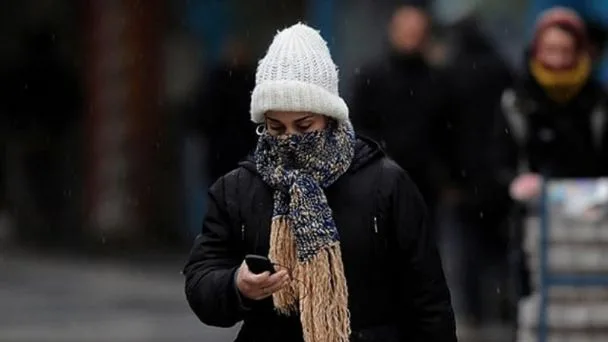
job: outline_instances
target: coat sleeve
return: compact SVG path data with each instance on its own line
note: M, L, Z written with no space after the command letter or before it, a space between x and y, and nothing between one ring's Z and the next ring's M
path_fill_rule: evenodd
M492 166L494 167L496 180L503 186L508 186L510 183L517 175L518 153L518 148L516 143L511 137L512 131L505 118L504 110L499 109L496 113L492 138L490 147L493 153L487 152L490 157Z
M209 189L208 209L203 225L201 234L197 236L184 269L186 297L191 308L201 321L208 325L222 327L230 327L241 321L247 309L243 306L237 289L235 285L235 273L242 261L237 246L236 240L232 233L231 225L226 203L226 180L222 178Z
M406 330L403 335L408 337L407 341L442 342L453 342L457 341L454 315L452 307L450 294L446 281L437 247L434 233L427 225L427 218L426 207L418 190L405 172L401 170L392 194L393 215L396 225L396 234L398 246L398 254L395 259L398 267L402 305L402 325Z

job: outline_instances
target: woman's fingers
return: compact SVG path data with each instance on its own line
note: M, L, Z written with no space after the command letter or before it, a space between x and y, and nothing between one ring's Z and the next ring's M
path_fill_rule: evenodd
M247 268L243 268L239 283L239 288L245 296L251 299L258 300L266 298L282 288L289 282L289 276L287 270L281 270L271 275L268 271L260 274L253 274Z
M285 271L280 271L272 275L271 275L267 282L266 281L261 289L261 294L260 299L266 298L270 296L284 287L289 281L289 274Z

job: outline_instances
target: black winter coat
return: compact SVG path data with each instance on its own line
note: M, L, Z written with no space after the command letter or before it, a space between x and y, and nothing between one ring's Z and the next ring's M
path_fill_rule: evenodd
M563 105L550 100L535 80L528 74L517 88L505 90L495 128L495 143L493 147L494 164L497 168L498 179L504 187L519 173L519 168L525 166L532 172L555 178L599 177L608 175L608 113L606 103L606 96L599 84L593 80L589 81L574 99Z
M349 307L351 315L352 341L396 341L456 342L454 318L449 293L432 232L426 228L425 206L417 189L404 171L384 155L375 143L365 140L358 140L355 161L347 173L325 191L340 234L343 259L349 292ZM235 273L245 255L251 253L267 255L269 248L269 234L273 204L273 192L256 172L254 162L246 161L238 168L218 180L210 189L209 209L203 225L202 234L197 237L185 269L187 299L192 309L204 324L229 328L240 321L245 321L236 341L245 342L303 341L299 317L281 317L273 310L272 299L261 300L248 310L240 305L240 298L235 285Z

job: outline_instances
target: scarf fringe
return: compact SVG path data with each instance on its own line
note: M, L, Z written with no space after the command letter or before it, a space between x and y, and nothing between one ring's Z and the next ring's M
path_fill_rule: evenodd
M350 334L350 317L348 309L348 292L343 267L339 242L323 249L310 261L297 267L301 270L303 277L303 282L300 286L301 299L300 304L300 312L305 342L348 342Z
M320 250L314 258L304 263L299 263L297 259L295 241L286 218L278 217L273 220L271 232L271 242L270 257L274 262L292 268L293 272L292 276L294 280L287 286L273 295L273 300L277 311L282 314L289 315L299 308L300 318L305 342L348 342L351 331L350 326L350 316L348 308L348 292L339 241Z
M292 273L297 271L291 267L297 265L297 256L295 239L285 217L281 216L273 219L271 229L269 259L280 265L292 268ZM280 291L273 294L273 300L276 310L283 315L288 315L293 312L296 312L298 308L297 306L298 296L297 282L292 281ZM294 273L290 274L291 279L298 279Z

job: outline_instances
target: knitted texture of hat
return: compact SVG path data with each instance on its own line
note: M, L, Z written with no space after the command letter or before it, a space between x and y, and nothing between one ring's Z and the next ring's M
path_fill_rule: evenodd
M266 54L259 62L256 75L256 85L252 94L250 110L251 120L256 123L262 123L264 119L264 114L269 111L285 111L310 112L328 116L340 121L348 121L348 108L343 99L339 96L338 85L338 71L332 59L326 42L317 31L306 25L299 23L277 33Z

